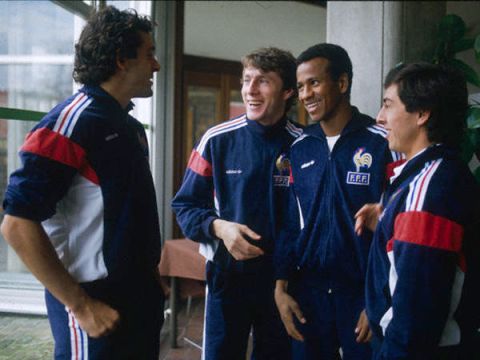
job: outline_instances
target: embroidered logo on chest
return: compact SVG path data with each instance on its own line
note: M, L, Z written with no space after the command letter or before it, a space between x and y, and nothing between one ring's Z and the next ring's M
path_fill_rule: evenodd
M352 159L356 169L356 171L348 171L346 181L348 184L359 185L363 185L368 186L370 183L370 173L366 172L361 172L362 168L368 170L371 166L373 161L373 157L370 153L366 152L364 147L360 147L355 151Z
M285 154L281 154L277 159L275 164L277 169L280 173L281 174L288 174L290 170L290 162L288 158L287 158Z
M277 159L275 163L277 169L279 173L279 175L274 175L273 178L273 182L274 186L288 187L289 185L290 163L289 159L287 158L285 154L281 154Z

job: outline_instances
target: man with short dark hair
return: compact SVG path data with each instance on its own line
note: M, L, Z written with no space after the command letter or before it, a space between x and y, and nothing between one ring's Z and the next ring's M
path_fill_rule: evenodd
M249 331L253 328L253 348L252 359L263 360L290 360L290 350L288 337L283 328L273 300L274 283L272 257L277 224L276 198L288 188L288 166L284 166L283 155L289 145L302 133L286 116L296 94L295 59L289 52L274 48L264 48L255 51L243 58L242 95L246 110L246 114L212 127L203 136L193 150L182 185L172 203L179 224L186 236L195 241L200 242L203 253L207 258L207 292L203 355L206 360L218 359L245 360Z
M376 230L371 249L366 284L367 312L374 336L374 359L477 359L478 340L474 343L479 325L478 294L480 259L479 255L480 189L467 166L461 159L458 152L464 131L467 106L467 91L464 77L453 70L430 64L417 63L394 69L386 77L383 104L376 121L385 126L390 149L403 152L408 162L393 170L395 174L383 196L381 205L365 205L357 215L359 231L364 225Z
M313 46L302 53L297 60L297 87L301 101L314 123L305 129L303 134L292 146L288 155L291 165L290 199L280 208L288 210L282 222L284 226L275 255L277 283L275 291L275 299L287 331L293 338L293 359L335 359L341 347L344 359L370 359L368 322L364 310L364 282L371 232L358 236L354 232L354 214L366 203L379 199L384 188L387 166L395 155L390 152L384 137L385 131L374 123L373 119L361 113L350 104L350 91L352 83L352 64L346 51L338 45L324 43Z
M132 107L131 98L152 96L152 77L161 68L155 57L151 21L130 11L120 11L112 7L107 7L92 16L84 28L76 45L74 78L84 85L80 90L50 111L28 135L20 151L23 167L11 174L4 201L5 217L0 231L32 273L46 287L46 304L54 338L56 359L158 359L160 330L163 319L163 294L157 282L157 268L161 247L155 192L149 167L147 141L142 124L128 114Z

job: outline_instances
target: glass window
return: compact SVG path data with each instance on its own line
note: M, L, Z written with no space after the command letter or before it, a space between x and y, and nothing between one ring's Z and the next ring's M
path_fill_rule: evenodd
M73 82L72 78L74 43L83 22L71 13L49 1L0 1L0 107L18 108L46 112L73 92ZM9 174L19 166L18 150L26 134L35 123L15 120L0 119L0 191L2 199ZM4 239L0 237L0 274L27 272L13 251L7 247Z
M213 87L191 85L187 87L187 102L188 106L187 113L187 133L188 135L186 149L186 153L190 153L196 141L198 141L208 128L219 122L221 117L220 106L220 89Z
M229 116L230 119L241 115L246 112L245 106L242 98L241 91L236 89L232 89L230 92Z
M145 1L131 0L127 1L121 0L107 0L107 5L111 5L114 6L120 10L123 10L131 8L136 10L139 14L145 15L149 15L150 17L151 11L152 6L151 8L152 1Z
M81 85L75 84L72 78L74 51L74 45L84 25L84 20L50 1L0 1L0 107L16 108L46 112L78 89ZM34 123L16 120L0 119L0 192L2 200L8 179L8 175L20 165L17 153L28 131L33 127ZM0 234L0 280L9 273L24 273L26 270L12 249L8 248ZM134 99L135 107L131 114L149 127L148 135L151 139L152 111L152 99ZM133 8L141 14L151 16L151 1L109 1L108 3L120 9ZM0 222L3 217L0 211ZM84 1L90 5L91 1Z

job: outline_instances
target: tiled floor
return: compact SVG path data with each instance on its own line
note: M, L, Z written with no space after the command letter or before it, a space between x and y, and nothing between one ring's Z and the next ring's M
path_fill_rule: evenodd
M53 341L47 318L42 316L30 316L7 314L0 313L0 360L41 360L53 358ZM161 348L159 360L201 360L201 351L199 347L202 341L204 303L203 299L193 299L189 316L187 316L185 302L179 303L178 328L178 348L174 349L170 348L169 336L168 332L169 326L167 318L161 334Z
M203 299L194 299L193 298L189 316L187 316L185 303L181 308L178 318L178 333L177 340L178 348L174 349L170 348L170 340L168 332L168 319L166 322L163 329L161 339L161 343L160 360L201 360L201 351L203 328L204 304Z
M19 359L26 360L35 360L52 359L53 341L47 318L42 316L23 316L8 314L0 314L0 360L15 360Z

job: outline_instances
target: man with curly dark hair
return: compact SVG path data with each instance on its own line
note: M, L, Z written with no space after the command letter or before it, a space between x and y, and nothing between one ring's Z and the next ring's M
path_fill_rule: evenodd
M132 11L120 11L111 6L92 15L83 30L76 48L74 79L85 85L79 91L51 110L29 134L20 151L23 166L11 175L3 206L6 214L1 227L2 234L30 270L46 288L46 303L55 343L55 359L159 359L159 330L163 322L163 293L157 282L157 268L161 247L155 191L148 161L147 139L142 124L127 113L132 109L131 98L152 96L153 75L161 68L154 54L151 20Z

